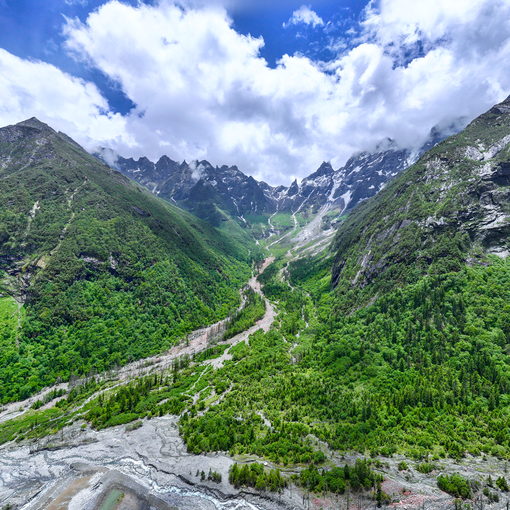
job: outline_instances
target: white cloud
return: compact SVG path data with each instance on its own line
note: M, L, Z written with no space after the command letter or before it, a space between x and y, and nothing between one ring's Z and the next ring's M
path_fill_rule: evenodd
M169 0L162 0L160 4L130 6L113 0L90 14L86 22L68 21L65 28L68 50L117 82L137 107L126 116L109 113L107 102L93 85L77 80L44 63L21 60L5 52L0 52L0 120L12 122L35 114L90 147L92 138L128 157L146 155L154 159L165 153L175 159L208 159L214 164L236 164L244 171L275 184L310 174L324 160L331 160L338 167L355 151L372 148L389 136L405 147L420 144L435 125L447 126L460 118L471 119L510 93L510 5L504 0L415 0L382 0L378 9L368 7L357 45L327 64L314 62L305 57L284 55L274 69L259 54L265 41L237 33L223 7L177 7Z
M42 62L21 59L0 48L0 96L2 100L0 104L0 126L19 122L33 116L74 137L89 149L100 143L116 143L126 136L125 121L120 115L109 112L107 102L101 95L95 85L68 75L52 65Z
M91 14L85 24L73 20L66 28L69 49L120 83L122 89L137 106L126 120L127 138L137 141L134 145L115 144L121 152L156 157L165 152L173 158L208 158L214 163L238 164L243 170L276 184L307 175L323 160L331 160L339 166L353 151L373 147L382 139L389 136L406 146L421 143L435 124L447 125L461 118L472 118L510 92L510 8L504 0L418 0L411 4L405 0L383 0L379 9L368 7L360 44L325 67L302 56L284 56L274 70L258 54L264 41L237 33L223 8L180 8L167 1L155 6L132 7L113 1ZM424 41L424 51L410 62L402 60L402 55L408 55L418 40Z
M288 22L283 24L284 28L290 25L306 24L315 27L324 25L324 21L316 12L312 10L310 6L302 5L299 9L295 10L292 15Z

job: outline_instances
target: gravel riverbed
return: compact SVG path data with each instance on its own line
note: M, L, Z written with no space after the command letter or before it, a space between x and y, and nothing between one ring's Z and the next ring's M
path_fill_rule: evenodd
M89 510L117 508L116 504L108 506L108 496L113 489L119 490L124 494L121 507L127 510L150 509L207 510L211 509L262 510L298 508L300 496L289 491L282 496L258 494L234 489L228 482L228 471L233 460L224 454L200 455L189 455L179 434L175 417L161 417L143 421L143 426L130 432L123 426L97 431L73 425L56 435L30 444L18 445L7 444L0 448L0 506L10 504L25 510L58 510L68 508L72 510ZM222 473L222 483L202 481L198 472L208 473L209 469Z

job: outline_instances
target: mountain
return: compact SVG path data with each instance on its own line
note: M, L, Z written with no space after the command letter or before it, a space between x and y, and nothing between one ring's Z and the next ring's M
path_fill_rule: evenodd
M90 449L95 440L98 454L90 457L107 470L122 463L133 467L127 472L150 487L171 485L176 474L187 480L194 493L202 487L232 491L259 490L290 507L306 507L310 493L320 494L317 505L347 508L355 498L360 507L372 508L386 502L403 507L449 508L474 502L488 505L506 500L510 438L510 206L510 98L473 121L465 130L435 146L392 179L392 154L386 155L388 182L369 184L383 189L347 211L329 249L300 256L293 247L297 237L276 235L284 244L266 243L268 257L254 286L265 297L247 293L247 304L230 325L241 333L212 346L200 345L192 359L177 358L175 351L142 364L137 377L126 378L118 371L71 388L65 394L50 392L34 401L12 404L0 424L0 442L11 442L3 450L18 476L6 479L8 490L18 489L37 467L46 485L50 450L59 461L75 467L78 448ZM158 199L118 173L94 161L63 135L29 125L0 130L3 249L5 299L0 301L0 375L2 398L26 394L39 384L76 373L100 368L157 350L176 327L186 333L188 325L212 314L215 301L226 311L238 284L246 277L249 244L226 240L223 233ZM300 234L336 200L352 190L330 184L337 173L325 163L308 181L277 192L301 200L292 214L272 213L268 222L301 222L301 211L320 209ZM243 459L255 457L274 464L268 469L261 463L228 466L221 454L190 458L190 454L221 452ZM360 171L354 159L341 175L355 187ZM14 439L33 452L22 465ZM332 201L315 203L311 181ZM372 170L386 160L357 155ZM186 454L175 439L178 432L187 446ZM96 429L120 425L104 435ZM110 445L129 444L131 448L114 450ZM262 322L244 329L262 314ZM185 464L172 463L183 454ZM209 303L210 314L204 313L203 303ZM21 334L8 336L21 325ZM275 466L290 467L279 474Z
M293 289L302 289L314 302L302 315L312 326L301 333L293 353L300 366L299 393L286 396L296 401L283 412L306 415L307 423L317 423L307 431L340 451L357 450L390 457L396 452L417 459L433 459L429 470L460 469L447 460L436 465L438 459L452 457L468 466L475 456L507 457L509 445L510 330L510 97L473 121L462 132L441 142L385 186L377 195L357 205L339 226L330 252L291 262L287 267ZM468 474L470 480L482 480L476 468Z
M274 187L246 175L235 166L214 167L207 161L184 162L178 163L163 155L155 164L143 156L137 160L114 155L103 149L98 155L102 160L107 160L122 173L143 185L156 195L174 202L216 225L223 219L217 208L226 212L244 224L250 216L269 215L276 212L285 213L307 212L313 215L323 206L328 205L343 211L352 208L362 201L374 195L391 179L415 160L416 156L406 149L399 149L390 142L386 142L373 152L362 152L351 157L342 168L334 170L330 163L325 162L314 172L299 183L295 181L288 187L282 186Z
M316 210L328 203L337 205L342 210L352 209L360 202L376 194L388 181L413 162L413 156L409 150L392 147L385 150L378 150L372 153L362 152L350 158L345 165L338 170L334 170L330 163L324 163L313 173L299 183L295 181L285 192L280 194L280 205L277 209L295 211L310 208Z
M506 100L475 120L461 133L444 141L427 152L416 164L393 180L376 198L361 204L339 228L335 243L336 258L333 273L333 282L343 290L370 287L364 294L375 293L399 284L410 283L421 275L442 273L448 270L458 270L463 264L484 261L490 253L505 258L510 252L509 237L510 160L508 146L510 139L510 101Z
M125 175L144 185L156 195L178 204L200 216L214 223L221 221L221 212L215 211L216 207L234 217L241 219L248 214L255 214L275 211L276 204L272 195L273 189L268 185L242 173L236 166L213 167L208 161L182 162L180 164L163 155L155 164L144 157L137 160L118 157L114 166Z
M254 247L227 237L206 223L154 196L141 187L91 156L67 136L34 119L0 129L0 262L1 287L0 310L0 401L22 397L61 378L97 371L166 349L193 329L223 317L239 303L238 290L249 275L250 252Z

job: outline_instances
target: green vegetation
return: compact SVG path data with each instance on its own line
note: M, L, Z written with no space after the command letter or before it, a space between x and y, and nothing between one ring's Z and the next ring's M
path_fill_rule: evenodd
M350 214L341 228L335 247L333 274L331 254L287 263L282 256L259 277L266 296L277 304L279 314L270 332L257 331L245 342L229 347L220 343L191 358L182 358L168 372L147 376L115 389L92 378L48 410L35 410L0 426L0 441L34 437L57 430L74 420L84 420L97 429L169 413L179 415L180 432L191 453L226 451L233 455L257 455L281 466L303 464L298 483L314 492L373 489L379 504L386 498L368 461L358 461L354 467L323 469L327 448L370 455L403 454L415 460L416 470L429 475L437 466L428 459L485 454L510 458L510 260L488 255L477 241L476 218L459 224L456 220L474 206L470 198L480 196L481 177L463 155L465 138L477 136L475 123L467 133L443 143L375 199ZM76 216L57 252L48 258L31 282L18 351L12 333L0 336L0 389L5 400L29 393L44 383L105 368L167 348L193 328L231 313L238 301L235 289L247 277L249 260L235 241L231 257L226 240L214 241L208 227L152 199L142 198L147 216L124 215L124 200L115 211L100 188L77 196ZM259 464L235 465L229 474L233 485L280 491L285 481L279 472L267 471ZM232 319L226 338L248 328L265 312L262 298L249 291L247 306ZM475 488L458 474L438 476L438 487L456 497L470 498ZM28 237L38 232L31 255L36 260L48 239L37 230L37 215ZM26 232L26 222L5 214L6 231ZM18 322L11 301L5 303L4 323ZM222 355L228 347L230 355L218 370L205 361ZM1 257L8 249L20 250L25 242L10 235ZM127 186L125 201L142 205L130 195L142 193ZM430 218L445 219L441 228L427 226ZM495 483L500 490L508 490L507 480L500 478ZM500 184L483 182L497 195ZM404 472L410 466L403 460L397 467ZM497 156L510 159L508 148Z
M276 469L266 470L263 465L259 463L241 464L234 463L230 468L229 473L229 482L237 488L242 487L251 487L260 490L268 490L272 492L280 492L286 487L287 483L286 479L282 476L280 471Z
M311 491L320 493L329 492L343 494L348 488L354 491L367 490L377 487L378 482L382 482L383 478L371 469L369 461L358 459L353 466L336 467L329 470L319 469L315 466L311 466L301 471L297 479L301 486Z
M205 480L214 482L215 483L221 483L222 479L222 475L219 473L210 469L209 470L207 476L204 471L199 472L197 469L196 477L200 476L201 481L205 481Z
M299 290L292 292L278 278L278 263L262 277L267 294L278 301L281 308L277 330L253 336L236 361L211 374L211 384L232 388L222 402L200 417L187 412L181 420L181 431L191 451L228 450L234 453L254 453L282 463L309 462L320 455L309 441L310 433L336 449L387 454L401 452L418 459L432 455L460 457L466 452L474 454L486 453L505 457L508 450L508 357L506 353L510 331L506 312L510 296L510 262L496 260L489 266L475 266L439 277L426 277L415 284L388 294L373 305L348 316L337 316L331 311L334 301L324 293L323 284L314 276L300 282L311 291L316 304ZM295 264L294 283L299 281L295 274L308 275L306 268Z
M19 334L18 329L18 313L20 313L16 301L10 297L0 297L0 347L9 346L11 347L16 345L17 335ZM2 292L1 279L0 281L0 292Z
M192 330L225 317L239 304L238 290L249 276L251 259L257 257L257 247L246 236L226 235L189 214L164 202L100 163L64 136L38 125L25 128L22 138L3 137L0 142L0 153L11 154L11 163L0 171L2 182L0 201L10 206L0 209L0 269L2 276L0 291L24 303L19 332L17 304L9 297L0 298L0 403L22 399L44 386L76 376L92 374L168 349ZM32 157L31 165L25 165L27 157ZM36 144L43 137L44 143Z
M485 487L482 492L484 496L488 499L489 503L499 502L500 498L499 499L499 495L497 492L493 492L487 487Z
M32 404L31 408L34 409L38 409L46 404L59 397L65 395L66 391L64 390L60 390L54 389L46 393L46 394L43 399L37 400Z
M441 475L437 477L437 484L440 489L446 492L455 497L459 497L464 499L468 499L471 497L472 493L471 487L469 481L465 479L465 478L458 474L453 474L451 475Z
M246 299L245 307L234 315L224 335L224 339L228 339L248 329L264 316L265 312L265 303L262 297L250 288L248 288L245 293Z
M415 164L392 180L374 199L365 201L352 211L338 229L333 248L334 254L333 283L337 290L336 295L338 310L347 313L366 305L377 296L382 296L400 286L412 284L425 275L438 276L463 269L467 259L474 263L483 262L488 251L507 250L508 229L504 224L508 222L510 211L506 197L510 181L505 173L510 157L510 146L504 144L489 161L470 157L474 148L484 148L479 144L496 145L510 133L510 116L506 112L508 102L501 108L494 108L474 121L462 132L442 142L429 151ZM484 228L495 215L499 216L503 228ZM485 206L482 196L494 197L491 208ZM489 165L492 172L486 172Z
M405 471L409 469L408 463L404 461L400 461L398 465L398 470L401 471Z
M438 468L435 464L428 462L422 462L417 465L416 468L417 471L424 474L428 474Z
M400 451L418 458L431 454L461 456L467 451L476 455L482 452L505 457L508 446L507 416L510 411L506 395L509 388L509 363L507 352L510 336L510 329L506 312L510 295L510 261L494 259L490 265L466 267L457 273L424 277L416 283L386 294L375 303L348 316L331 314L328 310L335 305L318 289L316 280L302 282L319 298L319 315L325 318L313 344L313 358L308 365L322 371L323 376L335 390L329 392L329 406L337 421L336 434L330 436L332 447L342 449L367 449L385 454ZM297 272L307 276L306 267Z
M286 228L290 228L294 226L294 222L293 222L291 213L280 212L271 217L271 223L278 229Z
M131 422L140 418L168 414L180 414L192 398L183 394L198 381L199 374L188 377L179 373L176 368L171 376L165 376L156 374L140 378L133 382L105 395L101 394L86 406L86 411L83 415L95 429L105 428Z
M320 465L325 459L314 438L326 442L331 448L389 455L398 452L422 460L431 455L460 457L466 452L477 455L483 453L506 457L508 450L508 362L507 349L510 326L505 312L510 300L510 262L494 259L491 265L466 267L462 271L438 277L425 277L415 284L388 294L369 307L347 316L336 316L331 311L335 301L325 290L328 282L317 261L303 262L291 266L293 284L300 284L310 295L297 288L293 291L280 278L281 263L270 266L262 278L267 295L279 301L280 313L272 331L252 334L248 344L241 343L230 350L233 359L217 370L201 363L220 354L227 348L219 344L190 360L183 359L167 375L147 377L121 388L110 390L89 402L80 415L97 428L166 413L181 414L180 430L190 452L228 451L232 454L255 454L283 465L300 463ZM33 417L24 417L0 427L0 437L35 436L69 421L47 414L51 409ZM61 401L56 409L69 410L93 391L93 386ZM429 472L435 466L423 461L416 469ZM193 394L199 398L193 405Z
M500 490L504 492L508 492L510 489L507 480L503 477L499 476L496 481L496 485Z

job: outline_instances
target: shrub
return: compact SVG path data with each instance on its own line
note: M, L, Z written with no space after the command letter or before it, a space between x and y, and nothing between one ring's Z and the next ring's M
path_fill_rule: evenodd
M458 474L453 474L451 475L441 475L437 477L437 484L440 489L445 492L455 497L459 497L465 499L471 498L471 487L469 481L460 475Z
M424 462L417 465L416 468L417 471L424 474L428 474L435 470L436 469L436 465L432 463Z
M496 486L502 491L507 492L509 491L509 487L507 481L504 477L498 477L496 481Z

